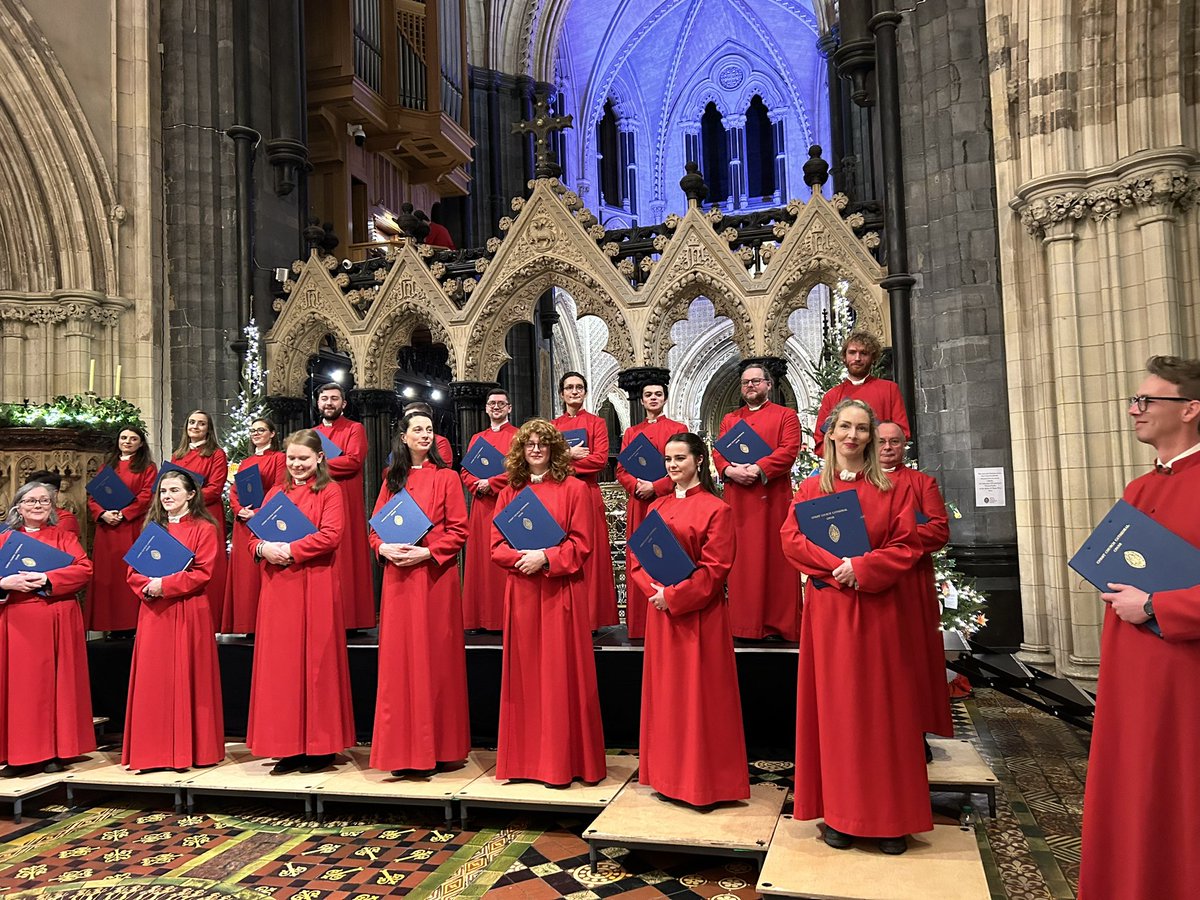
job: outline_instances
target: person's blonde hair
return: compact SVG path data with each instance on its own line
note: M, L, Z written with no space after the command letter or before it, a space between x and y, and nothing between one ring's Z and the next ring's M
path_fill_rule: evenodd
M861 409L867 413L869 425L869 439L864 451L864 479L882 491L890 491L893 486L878 459L877 422L873 411L867 403L861 400L852 398L843 400L836 405L829 417L830 427L826 433L823 452L824 462L820 476L820 488L823 493L833 493L835 489L835 481L837 466L836 453L837 455L836 441L833 433L842 413L849 408Z
M195 409L188 413L180 438L179 442L170 457L174 460L180 459L190 451L190 443L187 431L186 420L197 414L203 414L208 422L205 443L197 449L201 457L210 457L220 448L213 416L202 409Z
M326 460L323 456L324 451L322 442L315 429L300 429L288 435L284 442L284 453L288 445L296 444L307 448L322 456L318 462L316 474L311 484L311 489L315 492L320 491L332 481ZM296 483L290 471L285 465L287 484L288 488L295 487Z
M533 418L524 423L513 437L505 462L510 484L515 488L522 488L531 481L529 466L525 456L525 445L531 438L535 437L548 448L550 466L547 474L554 482L561 482L573 473L568 445L561 432L547 420L542 418Z

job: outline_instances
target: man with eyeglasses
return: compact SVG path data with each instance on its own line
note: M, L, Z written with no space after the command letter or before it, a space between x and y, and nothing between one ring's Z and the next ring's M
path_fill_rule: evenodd
M465 554L462 593L464 627L468 632L501 631L503 622L503 602L507 572L492 561L490 551L491 529L499 491L509 483L506 470L485 479L478 478L463 468L460 474L465 488L471 500ZM473 436L465 449L469 452L476 441L484 440L506 456L509 452L517 429L509 420L512 405L508 394L503 388L495 387L488 392L485 405L490 427Z
M823 396L818 410L814 435L814 452L818 457L822 457L825 432L833 409L844 399L860 399L869 405L879 421L891 421L900 426L906 439L911 438L911 430L898 386L895 382L873 376L871 372L882 351L880 340L866 330L855 330L846 337L842 347L842 358L848 374L846 378Z
M1112 583L1100 598L1106 603L1099 682L1084 805L1079 898L1142 898L1195 897L1200 878L1200 710L1195 696L1200 680L1200 582L1186 589L1147 593L1127 585ZM1147 362L1147 374L1127 406L1137 440L1154 448L1157 454L1155 468L1128 484L1123 499L1193 545L1200 544L1200 360L1157 355ZM1162 637L1144 626L1153 619Z
M792 493L791 472L800 448L801 437L797 412L768 400L774 382L766 369L755 361L744 363L739 382L744 405L723 417L718 434L723 435L739 421L746 421L773 451L754 464L732 464L714 449L713 458L717 472L724 481L724 500L732 507L737 535L737 553L728 580L728 597L732 630L735 637L755 640L772 639L799 641L800 579L783 554L779 531L790 512Z

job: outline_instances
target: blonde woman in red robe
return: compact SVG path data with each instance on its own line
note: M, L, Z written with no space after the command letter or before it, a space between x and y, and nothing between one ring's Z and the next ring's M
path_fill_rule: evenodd
M507 571L497 765L494 776L501 780L532 780L563 788L576 779L595 784L606 778L607 770L584 568L594 537L595 511L588 486L570 476L570 456L562 434L548 421L535 417L520 427L505 462L510 481L496 500L499 512L528 485L567 535L557 546L517 552L493 524L491 542L493 560Z
M162 478L146 520L160 525L195 555L184 571L152 579L129 568L127 582L143 598L131 667L122 756L123 765L140 772L167 769L182 771L192 767L213 765L224 759L224 736L221 686L208 589L220 553L217 525L207 510L195 482L185 472L167 472Z
M673 490L649 506L660 514L697 568L687 579L668 587L654 581L631 553L630 579L647 599L638 782L652 786L662 797L702 808L750 797L747 761L733 640L724 586L737 549L732 510L715 494L707 449L698 435L678 432L666 442L664 455Z
M405 488L434 526L417 544L388 543L372 530L369 541L384 567L380 615L378 690L370 760L372 767L400 775L427 776L465 759L471 747L465 651L457 557L467 538L467 514L460 479L446 464L435 444L432 418L413 412L402 419L392 447L392 463L375 505L376 513Z
M212 417L204 410L194 410L188 414L185 426L170 461L203 477L204 481L201 490L204 505L217 526L219 551L214 562L213 576L208 585L209 606L213 616L213 631L219 631L227 577L227 539L223 495L228 476L228 457L220 446Z
M905 590L906 577L921 556L910 485L891 482L880 466L874 416L868 405L853 399L840 402L832 412L822 472L803 481L793 500L798 503L839 491L856 491L862 508L872 550L858 557L838 557L808 540L798 529L793 508L781 530L783 550L790 563L809 577L805 589L799 657L794 815L799 820L825 818L824 842L835 849L848 849L856 838L876 838L882 851L891 855L906 852L908 834L932 830L932 815L922 738L922 705L917 693L906 688L917 678L910 650L902 644L905 617L917 614L913 605L927 599Z
M255 630L262 573L260 567L250 554L248 546L252 536L247 523L258 511L243 505L235 483L230 490L230 505L234 516L233 535L230 545L230 562L219 632L230 634L252 634ZM279 449L279 441L274 423L264 418L259 418L250 423L249 438L254 452L240 463L238 471L243 472L255 466L259 471L265 496L283 477L285 457Z
M1 546L20 531L73 557L71 564L47 573L19 572L0 579L0 763L8 763L0 775L17 776L40 770L48 773L62 771L63 762L95 749L83 621L75 593L87 584L93 569L77 537L58 525L53 488L34 481L19 488L5 521L15 533L2 536Z
M293 433L285 440L286 476L267 496L283 492L318 530L315 534L290 542L250 539L249 549L263 567L250 697L247 744L252 752L261 757L279 757L273 772L317 772L333 764L336 754L355 743L355 738L339 574L333 558L343 536L343 501L340 487L330 478L318 433L307 428Z
M157 468L150 455L145 433L139 426L127 425L120 429L104 464L113 470L134 496L134 500L122 510L107 511L89 497L88 509L96 525L93 536L93 571L86 604L86 629L131 637L137 622L142 599L128 586L126 579L128 567L123 558L138 536L151 501Z
M668 394L666 384L650 383L642 386L641 401L646 417L644 421L627 429L622 439L622 451L640 435L644 435L660 453L664 452L667 439L674 435L686 432L685 426L663 415ZM626 538L635 532L656 499L670 494L674 488L669 474L653 483L640 479L628 472L618 463L616 469L616 478L629 495L626 514ZM643 639L646 631L647 597L638 585L627 579L625 616L628 638ZM633 555L626 549L627 572L634 562Z

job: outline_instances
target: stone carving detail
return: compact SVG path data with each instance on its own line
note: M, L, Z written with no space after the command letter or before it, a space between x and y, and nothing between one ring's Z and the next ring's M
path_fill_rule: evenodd
M1043 237L1050 226L1069 220L1078 220L1088 217L1097 222L1115 218L1131 207L1144 205L1163 206L1170 210L1187 211L1200 200L1200 182L1182 169L1164 169L1086 190L1066 191L1030 200L1019 207L1021 221L1029 235Z
M706 273L693 271L664 288L662 301L653 309L646 323L644 351L645 362L652 365L666 365L668 353L673 343L671 331L674 324L688 317L688 308L694 299L703 296L711 301L717 315L730 318L734 328L732 339L743 355L753 355L753 322L748 311L729 287Z
M399 349L411 342L413 330L422 325L428 328L434 341L444 344L450 353L448 363L452 371L457 371L453 341L445 325L429 313L427 305L411 300L404 300L391 304L389 311L377 321L365 354L362 388L393 389ZM400 283L415 286L415 282L408 280Z

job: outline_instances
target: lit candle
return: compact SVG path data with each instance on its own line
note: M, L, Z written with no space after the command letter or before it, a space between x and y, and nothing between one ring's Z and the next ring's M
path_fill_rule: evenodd
M95 366L95 360L93 357L90 361L89 370L88 392L90 393L94 392Z
M114 396L120 396L120 390L122 366L118 363L116 367L114 383Z

